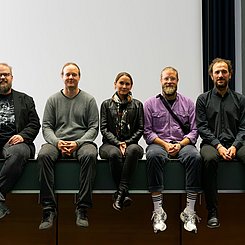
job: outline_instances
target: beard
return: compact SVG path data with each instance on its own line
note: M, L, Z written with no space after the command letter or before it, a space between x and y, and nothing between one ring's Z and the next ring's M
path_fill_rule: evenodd
M0 84L0 94L6 94L10 91L12 87L12 83L3 81L1 81Z
M226 89L228 85L228 81L224 79L221 79L219 80L218 79L215 83L216 88L220 90ZM220 81L221 81L221 83L219 82Z
M175 94L177 90L177 85L168 86L164 85L163 84L162 89L164 94L168 96L171 96Z

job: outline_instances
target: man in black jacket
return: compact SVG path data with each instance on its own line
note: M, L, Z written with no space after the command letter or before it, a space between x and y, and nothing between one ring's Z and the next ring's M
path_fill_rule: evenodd
M34 102L32 98L24 93L18 92L12 89L12 79L13 81L12 69L8 64L0 63L0 157L6 159L0 172L0 219L11 212L10 211L5 203L7 193L12 190L15 184L21 175L27 160L35 155L35 147L33 142L39 132L40 126L39 118L35 108Z

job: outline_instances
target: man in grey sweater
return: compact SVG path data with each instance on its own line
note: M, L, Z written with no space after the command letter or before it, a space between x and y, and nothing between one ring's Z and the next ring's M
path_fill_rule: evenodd
M54 170L55 162L60 158L77 158L81 166L80 173L80 186L76 206L76 225L87 228L88 224L87 209L92 207L92 187L95 174L95 169L97 157L97 147L94 141L98 134L99 118L98 108L94 97L79 89L78 85L80 78L80 68L74 63L68 63L63 66L61 74L64 84L64 89L51 96L47 101L44 112L42 129L44 138L47 143L42 146L38 156L38 161L40 168L40 199L43 209L43 217L39 229L47 229L52 227L54 219L57 214L56 208L57 208L54 191Z

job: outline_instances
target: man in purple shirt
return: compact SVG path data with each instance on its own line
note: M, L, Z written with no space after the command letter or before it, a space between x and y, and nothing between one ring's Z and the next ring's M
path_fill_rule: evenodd
M163 208L163 197L162 192L164 188L164 181L163 177L164 165L170 158L177 158L185 168L186 172L186 184L187 200L186 207L180 215L181 220L184 222L184 228L188 231L192 231L197 232L196 219L198 220L195 210L195 204L198 193L201 189L201 158L200 154L194 145L195 145L198 135L195 119L195 108L194 104L190 99L185 97L177 92L178 78L178 73L176 69L172 67L167 67L162 70L160 80L162 88L162 94L149 98L144 105L144 117L145 121L144 132L144 137L148 146L146 150L147 168L149 191L151 192L154 209L152 218L154 232L163 231L167 228L165 222L167 215ZM163 101L169 106L183 124L182 126L173 118ZM189 124L189 131L184 133L182 128L184 124Z

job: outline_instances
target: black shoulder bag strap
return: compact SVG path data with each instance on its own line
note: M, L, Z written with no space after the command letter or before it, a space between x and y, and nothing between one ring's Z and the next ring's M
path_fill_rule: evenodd
M160 93L158 96L157 94L157 98L159 97L161 100L163 104L175 120L177 121L181 128L184 133L186 133L186 127L184 125L177 116L172 110L168 103L165 99Z

